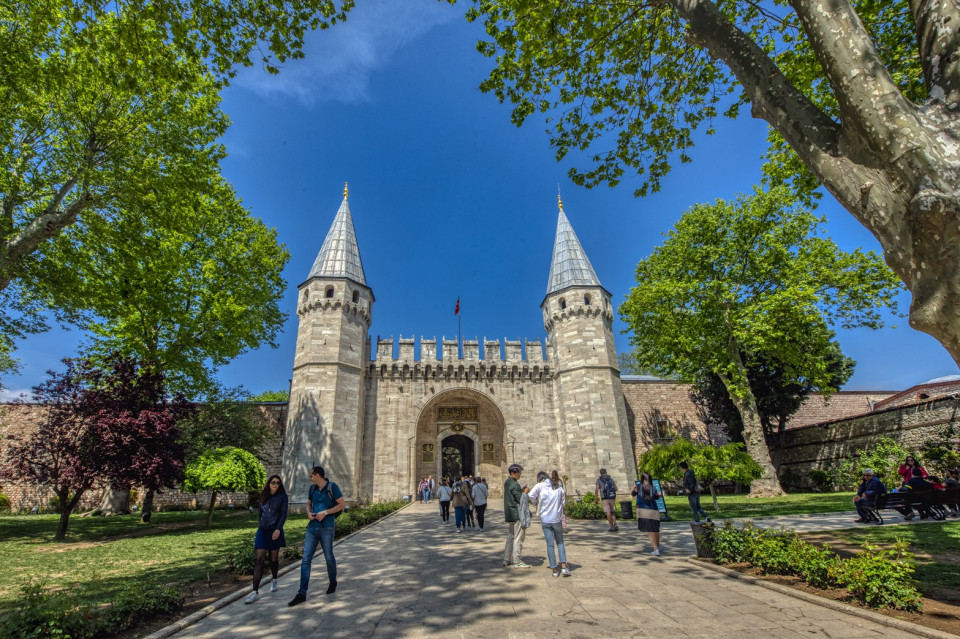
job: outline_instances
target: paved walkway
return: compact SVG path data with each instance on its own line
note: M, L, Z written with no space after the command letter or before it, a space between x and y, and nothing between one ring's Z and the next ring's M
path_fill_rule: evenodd
M456 533L453 524L442 525L436 503L412 505L336 546L340 585L335 595L325 595L326 577L322 553L315 558L311 593L305 603L290 609L286 605L298 588L299 570L281 576L277 594L264 585L260 601L248 606L240 599L175 635L176 639L222 637L304 638L311 637L400 637L524 639L546 637L570 638L643 637L824 637L850 639L873 637L913 637L909 634L696 567L685 560L694 551L689 522L664 524L662 557L650 557L646 536L626 522L619 533L609 533L605 522L574 521L565 539L572 577L553 579L546 563L544 541L536 520L529 530L523 553L530 569L501 568L505 529L501 501L492 501L488 509L487 530ZM851 513L817 517L780 518L757 521L758 525L787 527L811 531L853 526Z

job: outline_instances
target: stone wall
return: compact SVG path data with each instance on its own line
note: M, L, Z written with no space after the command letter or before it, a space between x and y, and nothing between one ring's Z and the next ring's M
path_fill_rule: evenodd
M257 451L257 455L264 464L268 476L280 473L282 457L284 426L286 422L287 404L280 402L261 404L260 409L269 428L269 433L262 450ZM4 453L4 442L25 437L34 430L47 413L45 408L35 404L2 404L0 408L0 456ZM54 494L52 490L35 484L9 481L3 481L0 485L0 491L11 500L11 508L15 511L28 511L34 508L44 510L49 508L50 501ZM174 489L155 495L154 506L157 510L172 509L203 508L209 504L210 492L194 494ZM247 493L222 493L217 496L217 505L246 508L248 499ZM103 488L97 488L87 492L81 499L77 511L93 509L100 501ZM144 492L138 490L136 503L142 503Z
M783 478L804 478L811 468L824 468L858 449L867 448L881 436L889 437L897 441L908 450L917 450L923 442L938 435L946 426L955 425L960 417L960 399L952 397L893 407L854 417L791 429L786 432L780 473Z

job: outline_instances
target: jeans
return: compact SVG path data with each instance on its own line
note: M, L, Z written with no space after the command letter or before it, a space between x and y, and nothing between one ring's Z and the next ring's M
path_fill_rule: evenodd
M330 582L335 582L337 578L337 568L333 550L333 543L335 531L335 526L308 526L305 537L301 567L299 593L305 596L307 594L310 578L313 557L317 549L318 543L321 547L326 561L327 574Z
M556 523L543 523L541 524L546 543L548 561L551 568L556 568L558 564L554 555L554 543L556 543L559 563L564 564L566 563L565 547L563 537L563 533L562 524L558 522Z
M421 493L422 502L425 504L429 502L430 497L430 493L428 489L424 489Z
M870 516L867 509L873 506L873 503L865 498L860 499L855 502L855 507L858 514L861 519L869 519Z
M688 496L688 502L692 511L695 522L699 522L701 513L705 519L709 519L709 515L700 507L700 493L691 493L686 496Z
M455 514L455 522L457 528L466 527L466 506L454 506Z

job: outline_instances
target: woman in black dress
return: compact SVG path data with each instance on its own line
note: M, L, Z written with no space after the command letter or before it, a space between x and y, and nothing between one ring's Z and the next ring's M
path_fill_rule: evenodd
M272 475L261 493L259 523L254 543L255 544L256 560L253 577L253 591L244 602L250 604L259 598L259 586L262 578L267 550L270 554L270 568L272 573L271 592L276 592L278 588L277 580L279 567L279 549L286 546L283 529L288 509L288 497L279 475Z

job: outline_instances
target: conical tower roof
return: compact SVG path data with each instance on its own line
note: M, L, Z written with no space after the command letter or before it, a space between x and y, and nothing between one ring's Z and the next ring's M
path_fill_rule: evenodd
M307 279L315 277L334 278L345 278L362 285L366 286L365 277L347 196L348 192L345 185L343 200Z
M575 286L601 287L600 282L563 210L562 202L558 196L559 214L554 249L548 280L547 295Z

